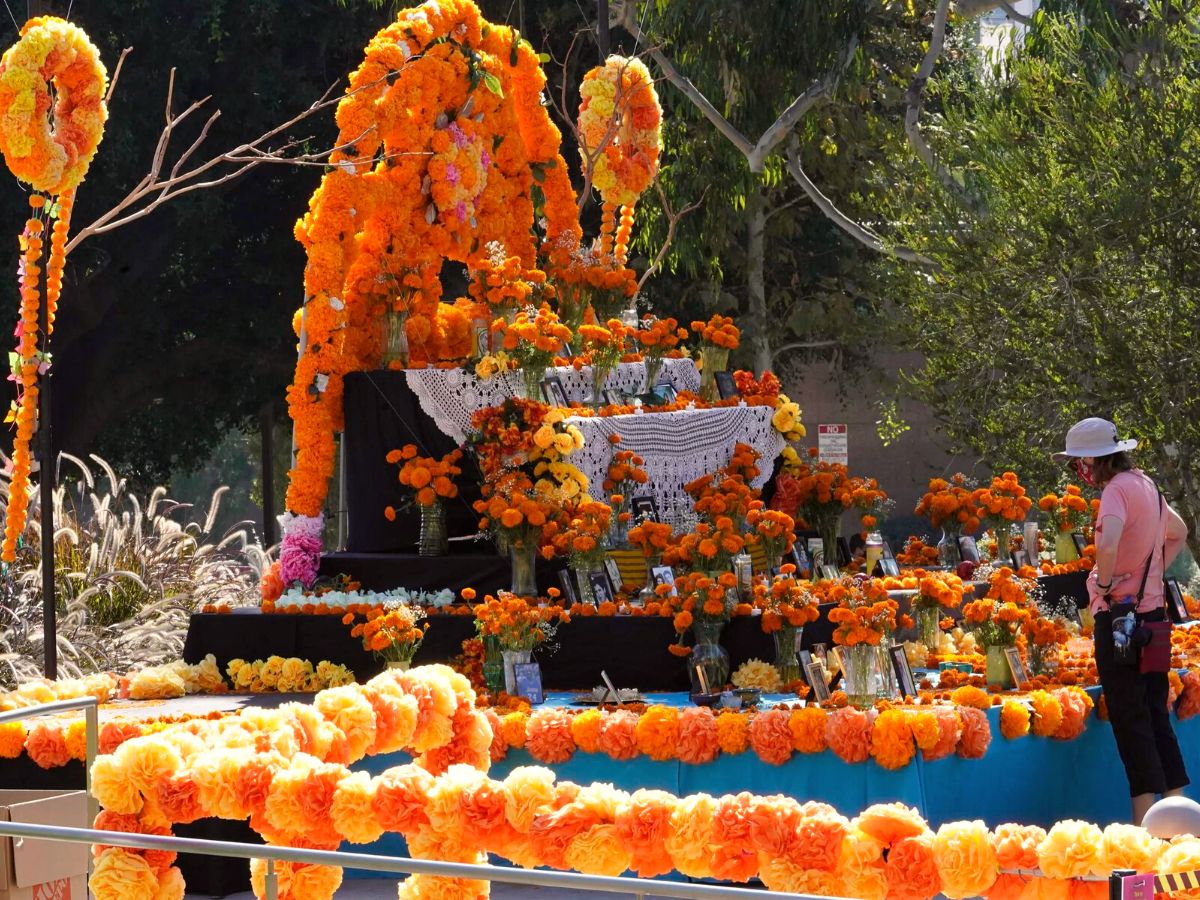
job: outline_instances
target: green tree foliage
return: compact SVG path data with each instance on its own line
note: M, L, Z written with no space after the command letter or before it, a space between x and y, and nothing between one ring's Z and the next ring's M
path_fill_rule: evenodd
M910 191L895 193L890 213L903 239L938 262L936 271L890 267L907 302L908 337L928 362L911 380L919 395L934 408L956 445L976 451L996 468L1014 467L1037 486L1053 484L1061 474L1048 457L1072 422L1089 414L1110 417L1146 444L1140 460L1154 470L1189 521L1194 539L1200 531L1200 357L1196 348L1200 295L1200 43L1189 25L1164 20L1155 10L1129 24L1094 4L1086 23L1069 9L1040 13L1026 46L995 68L991 78L944 106L944 114L932 118L935 151L987 210L973 217L933 180L914 168Z

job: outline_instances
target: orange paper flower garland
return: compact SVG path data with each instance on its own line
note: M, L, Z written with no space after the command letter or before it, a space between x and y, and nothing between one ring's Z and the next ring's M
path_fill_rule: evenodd
M49 364L47 333L39 350L40 267L46 223L54 217L45 296L48 330L52 332L61 288L74 190L83 179L101 139L107 115L105 96L107 75L96 48L79 27L55 17L32 18L22 29L19 41L6 51L0 63L0 149L12 174L35 188L29 199L31 213L21 237L21 296L17 359L12 376L18 386L18 397L6 420L17 423L4 538L0 559L11 564L26 523L31 459L30 445L37 418L38 376ZM56 214L43 195L60 195Z

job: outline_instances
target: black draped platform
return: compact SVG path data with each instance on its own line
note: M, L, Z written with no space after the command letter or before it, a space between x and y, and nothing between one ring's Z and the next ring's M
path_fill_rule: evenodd
M667 650L676 637L669 617L618 616L614 617L578 617L558 627L554 640L535 653L547 689L588 690L602 683L600 672L605 669L616 684L648 691L682 691L690 688L686 665ZM263 659L272 654L318 661L325 660L346 665L360 680L379 672L382 664L366 651L336 616L273 614L193 614L184 650L184 660L194 664L211 652L223 671L231 659ZM472 616L433 615L415 663L447 662L461 653L462 642L475 634ZM759 616L737 617L725 626L721 639L735 667L750 658L774 659L773 639L762 631ZM817 642L830 643L832 631L823 607L821 619L805 628L803 638L806 648Z

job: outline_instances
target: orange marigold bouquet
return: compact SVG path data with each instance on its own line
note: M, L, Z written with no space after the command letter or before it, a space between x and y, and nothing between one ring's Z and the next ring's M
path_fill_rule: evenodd
M552 545L542 549L546 555L552 555L553 551L568 559L571 566L580 571L587 572L600 568L603 564L605 553L603 541L609 530L612 516L612 509L603 502L595 501L588 497L573 507L564 518L564 527L553 536Z
M972 502L976 505L981 519L986 527L994 529L997 537L997 548L1001 561L1007 548L1007 540L1011 524L1024 520L1033 502L1019 483L1017 475L1013 472L1006 472L998 477L994 477L988 487L977 488L972 494Z
M730 350L738 348L740 340L740 331L733 323L732 318L714 314L708 322L694 320L691 324L692 332L701 338L700 364L702 378L700 393L701 398L710 402L716 400L718 396L715 380L716 373L727 369Z
M973 632L978 643L984 647L1013 646L1022 629L1030 622L1034 615L1029 598L1030 592L1036 589L1036 583L1031 579L1020 577L1010 567L1000 567L990 578L989 590L985 598L967 603L963 608L963 621L966 627Z
M752 371L738 370L733 373L734 381L741 397L748 405L765 405L774 406L781 393L781 384L777 376L772 372L768 370L764 372L761 378L756 379Z
M761 547L770 567L778 567L778 562L786 552L790 550L795 540L794 523L792 517L780 511L754 507L747 514L746 523L749 527L749 541L751 545Z
M1049 525L1055 532L1066 533L1082 531L1091 523L1091 507L1087 499L1083 497L1081 488L1068 483L1065 487L1061 496L1053 493L1048 493L1038 501L1038 507L1046 516Z
M660 558L671 544L673 533L672 528L669 524L646 520L629 530L628 535L629 545L639 548L646 559Z
M361 638L364 649L371 651L389 662L411 663L423 639L426 626L421 623L425 615L423 610L406 605L377 606L363 614L347 613L342 620L346 625L353 625L350 636ZM362 621L355 622L361 615Z
M499 592L499 596L486 595L484 602L473 607L477 632L481 638L495 638L503 650L531 650L553 636L556 623L569 621L569 615L559 606L536 606L508 592Z
M551 366L572 338L571 329L561 322L548 305L544 304L536 310L523 310L517 313L512 322L497 317L490 328L493 332L502 335L501 343L502 349L515 359L523 374L527 399L533 399L539 395L541 382L547 368Z
M386 458L390 464L400 464L399 483L415 492L415 502L421 506L431 506L443 499L450 499L458 496L458 487L453 480L463 472L458 464L462 457L462 450L456 449L438 459L418 455L418 448L413 444L407 444L402 449L389 451ZM390 518L395 518L393 509Z
M927 518L935 529L943 529L952 534L972 533L979 528L979 510L972 493L972 483L961 473L956 473L950 480L935 478L930 480L927 491L922 497L915 509L916 515Z
M599 409L603 402L603 390L609 375L625 353L626 342L631 330L618 319L612 317L603 325L596 323L586 323L579 326L578 333L586 361L592 368L592 408Z
M544 246L544 251L549 261L547 270L557 291L560 312L565 319L577 315L581 322L588 308L592 308L598 319L605 320L618 314L637 290L637 277L635 272L622 264L613 255L594 252L592 248L580 245L575 236L564 233L559 239Z
M715 576L693 571L676 579L676 597L663 596L661 612L665 614L673 614L673 625L681 640L670 648L674 655L687 656L690 650L682 645L682 636L695 626L704 627L722 625L730 619L736 605L733 592L736 587L736 578L731 571Z
M909 537L903 549L896 554L897 562L906 566L922 567L928 565L936 565L938 561L938 550L936 546L926 544L918 537L914 535Z
M678 347L681 341L686 340L689 332L680 326L675 318L658 318L651 314L647 314L640 320L640 327L633 335L642 353L645 370L645 392L653 391L657 383L658 375L664 358Z
M885 635L894 633L897 623L898 604L888 597L886 590L877 582L867 581L861 587L849 579L836 583L833 587L833 596L837 605L829 613L830 622L836 626L833 635L834 642L840 646L853 647L864 645L878 646Z
M468 293L473 300L494 312L506 310L518 310L530 305L547 290L546 274L540 270L525 268L519 256L508 256L505 246L496 240L485 244L483 255L473 261Z
M707 571L723 571L731 569L734 557L745 549L746 541L744 534L729 516L719 516L713 522L703 521L697 523L693 530L685 535L664 554L663 561L673 566L687 563Z
M911 603L914 610L933 609L939 612L958 608L962 603L966 588L961 578L953 572L929 572L917 569L913 574L917 581L916 589L918 592Z
M777 632L784 627L800 628L818 619L820 599L812 592L810 583L796 580L794 566L787 564L779 575L769 580L757 580L754 587L755 605L762 610L761 621L762 630L767 633Z

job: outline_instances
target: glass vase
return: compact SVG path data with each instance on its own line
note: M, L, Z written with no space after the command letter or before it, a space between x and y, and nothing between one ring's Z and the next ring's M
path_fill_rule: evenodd
M873 707L876 701L877 659L877 648L872 644L863 643L852 646L842 646L840 653L844 670L843 675L844 688L849 703L861 709L868 709Z
M491 693L496 694L504 688L504 665L502 651L498 639L494 636L483 637L483 658L482 673L486 686Z
M986 647L986 680L989 685L997 685L1004 689L1011 688L1013 684L1012 673L1004 653L1005 647L997 645Z
M385 668L389 670L406 671L411 667L411 660L388 660L386 664Z
M700 390L700 398L707 402L714 402L720 398L716 383L715 377L718 372L726 371L728 365L729 349L706 346L701 349L701 364L702 368Z
M877 673L877 698L891 700L896 697L899 692L896 673L891 660L890 651L895 645L894 636L890 634L884 634L881 638L879 645L875 646Z
M937 606L924 606L916 609L915 616L920 642L926 647L929 652L937 652L940 645L942 632L940 627L941 611Z
M611 372L611 368L606 368L593 364L592 371L591 400L592 408L598 411L605 405L604 396L604 390L609 376Z
M821 530L821 536L823 548L823 554L822 565L828 565L840 569L838 562L837 537L837 522L830 525L823 526ZM820 576L813 580L821 580Z
M960 552L957 540L958 534L944 529L937 546L938 554L938 565L954 568L960 560Z
M406 326L408 315L390 310L385 316L384 335L384 346L382 360L383 367L389 369L406 368L409 363L409 345Z
M570 569L576 582L579 602L597 606L594 592L588 576L591 569L586 562L578 562L570 564Z
M1070 532L1059 531L1056 536L1055 543L1055 562L1060 565L1066 562L1070 562L1079 558L1079 554L1074 541ZM1033 559L1033 554L1031 554L1031 562Z
M720 645L719 640L724 623L720 621L710 622L695 621L692 626L695 641L689 660L690 667L689 671L694 693L703 693L707 687L708 692L722 692L726 684L730 673L730 658L728 652ZM700 679L698 672L703 672L704 680Z
M996 542L996 554L997 564L1003 566L1011 566L1012 562L1010 550L1011 526L1006 522L995 526L994 531Z
M659 373L661 370L663 362L663 358L659 356L655 357L645 356L644 361L645 383L643 392L648 394L654 391L657 385Z
M528 664L531 660L531 649L504 649L502 653L503 659L503 668L504 690L510 696L516 696L516 685L515 664Z
M531 537L527 537L518 544L514 542L510 548L511 578L511 592L518 597L536 597L538 592L536 578L536 558L537 542Z
M802 636L803 628L785 624L773 634L775 649L775 660L774 665L784 686L801 679L801 669L797 654Z
M532 401L542 401L541 390L541 383L545 376L546 368L534 366L530 367L524 367L520 369L520 388L523 392L523 398Z
M418 556L428 557L445 556L448 552L448 538L445 506L440 499L427 505L420 505L420 526L418 550Z

